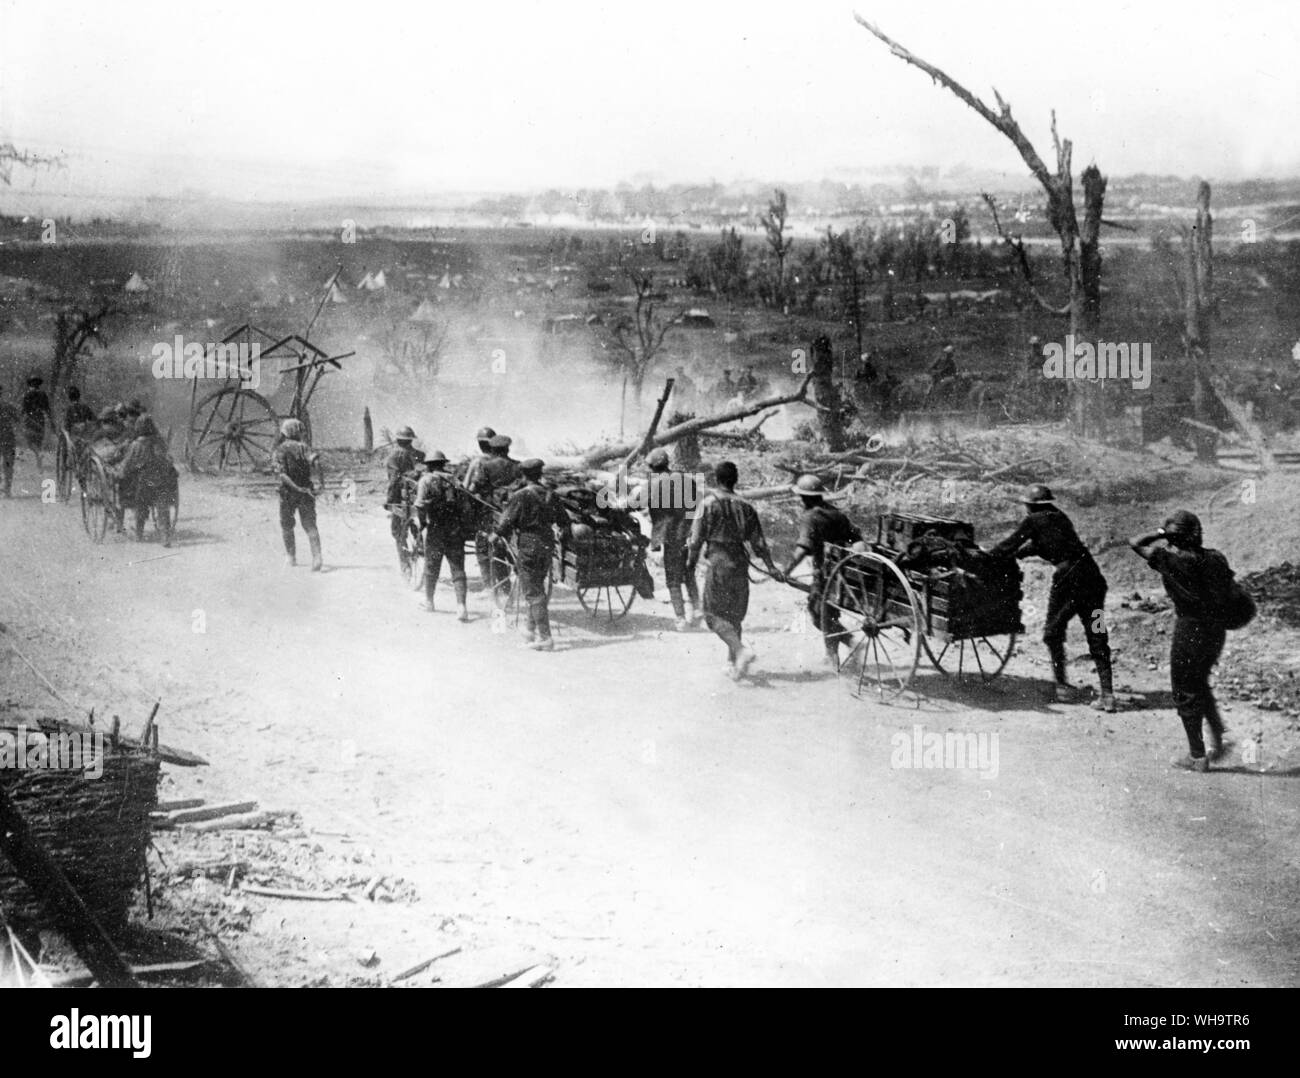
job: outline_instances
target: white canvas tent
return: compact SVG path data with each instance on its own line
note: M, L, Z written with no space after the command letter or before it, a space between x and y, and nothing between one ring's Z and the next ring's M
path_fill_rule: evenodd
M410 316L409 321L416 323L434 324L442 321L434 304L426 298L420 304L414 313Z
M149 291L149 286L138 272L133 272L123 287L123 291L129 293L144 293Z

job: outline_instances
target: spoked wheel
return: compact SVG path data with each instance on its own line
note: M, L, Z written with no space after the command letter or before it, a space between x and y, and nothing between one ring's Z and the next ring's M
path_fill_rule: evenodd
M229 385L212 393L197 402L192 413L186 448L187 463L192 471L207 472L265 467L269 464L279 428L279 419L269 402L255 391Z
M424 539L415 521L408 521L404 531L404 549L405 555L402 571L403 576L414 590L419 591L424 588L426 565Z
M81 503L83 527L93 543L102 543L115 510L112 485L105 468L97 456L89 454L81 475Z
M65 503L69 501L72 493L76 459L76 448L71 436L66 430L59 434L55 457L56 479L56 492L59 501Z
M886 700L897 698L908 689L918 667L923 637L920 604L906 576L892 561L871 551L849 553L828 571L822 599L821 615L823 626L836 617L845 632L842 641L850 648L839 664L839 676L855 697Z
M490 585L495 611L513 624L518 624L521 608L521 589L517 569L517 553L507 541L498 539L491 543L490 557L491 577Z
M1013 652L1017 636L1014 632L1004 637L976 637L932 642L925 638L923 642L926 653L934 667L946 676L954 677L959 680L977 676L985 683L992 681L1003 671Z
M576 592L580 604L595 620L604 620L611 624L619 620L627 614L637 594L633 585L602 585L588 588L578 588Z

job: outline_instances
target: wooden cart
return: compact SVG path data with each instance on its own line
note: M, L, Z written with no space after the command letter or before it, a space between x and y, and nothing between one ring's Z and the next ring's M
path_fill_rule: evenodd
M875 541L858 550L828 544L825 554L825 579L821 600L821 617L840 620L849 650L840 665L840 675L855 696L887 700L897 698L911 688L923 652L935 669L958 680L974 676L987 683L999 675L1011 657L1017 637L1025 631L1020 617L1021 573L1015 558L989 555L974 549L974 528L967 522L898 512L881 517ZM927 557L927 544L942 548L947 543L968 553L961 558Z

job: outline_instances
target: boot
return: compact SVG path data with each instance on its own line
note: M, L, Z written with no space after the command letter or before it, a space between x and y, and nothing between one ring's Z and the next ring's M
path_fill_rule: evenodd
M316 572L321 571L322 567L321 540L318 531L313 531L308 535L312 558L311 571Z
M825 653L826 665L833 671L838 672L840 664L839 651L839 641L836 639L828 639L825 644Z
M1113 692L1113 683L1112 674L1109 669L1099 671L1100 693L1097 699L1093 702L1092 707L1096 710L1108 713L1115 713L1119 709Z

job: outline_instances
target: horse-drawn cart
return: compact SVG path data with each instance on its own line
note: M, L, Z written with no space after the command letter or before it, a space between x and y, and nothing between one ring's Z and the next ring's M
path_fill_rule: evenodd
M900 696L911 687L923 653L940 673L961 678L976 676L987 683L1003 671L1024 628L1020 618L1021 572L1014 557L989 555L974 545L974 529L969 523L943 518L898 513L881 516L875 541L858 550L828 544L825 554L825 581L822 591L822 624L839 619L849 651L839 670L854 695L886 700Z
M56 484L60 497L70 497L72 478L77 481L84 529L94 544L103 542L111 522L121 531L125 509L118 480L113 471L114 460L120 453L120 447L109 441L89 441L65 431L61 436L56 463ZM169 535L174 532L179 516L179 487L172 468L173 481L162 496L155 499L150 508L150 518L160 534Z

